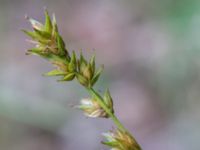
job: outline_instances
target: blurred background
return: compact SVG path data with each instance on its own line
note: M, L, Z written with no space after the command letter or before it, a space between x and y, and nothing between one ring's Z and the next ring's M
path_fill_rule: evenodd
M105 65L104 73L95 88L101 91L109 87L113 97L116 114L124 124L134 135L144 150L199 150L200 128L200 58L200 0L167 0L163 1L157 0L79 0L0 0L0 150L104 150L109 149L100 144L102 132L110 130L113 125L110 120L86 118L81 111L73 109L71 105L78 104L80 99L89 97L86 92L77 82L67 83L58 83L55 78L44 78L42 74L53 69L46 61L34 56L25 56L25 51L33 46L25 41L27 38L19 29L30 29L30 24L23 18L26 14L44 22L43 9L45 5L51 14L55 12L60 31L69 50L82 50L89 55L95 50L97 62Z

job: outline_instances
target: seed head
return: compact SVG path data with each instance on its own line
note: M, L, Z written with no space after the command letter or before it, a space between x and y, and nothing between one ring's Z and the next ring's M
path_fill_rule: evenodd
M103 70L103 67L101 67L96 70L95 63L95 55L92 56L89 61L86 60L82 54L81 52L80 57L77 63L78 71L80 73L76 76L78 80L83 86L88 87L92 87L97 81Z
M89 117L96 118L98 117L103 118L107 118L108 116L106 112L102 109L98 102L94 99L86 98L87 99L82 99L79 106L77 107L84 111L84 114Z
M103 133L103 135L106 139L108 141L101 142L104 144L111 147L112 149L110 150L140 150L140 147L139 146L132 136L126 132L124 132L118 129L116 129L111 131L110 131L106 133Z
M58 31L57 26L55 19L55 17L53 17L53 21L51 21L51 19L49 15L47 10L45 10L45 23L43 24L31 18L27 17L25 18L31 23L33 30L33 31L22 30L27 34L27 35L31 37L33 42L31 43L36 43L35 48L29 50L28 53L29 54L35 54L41 56L46 56L47 60L49 57L49 55L66 56L66 59L69 60L69 57L68 52L65 47L63 40Z

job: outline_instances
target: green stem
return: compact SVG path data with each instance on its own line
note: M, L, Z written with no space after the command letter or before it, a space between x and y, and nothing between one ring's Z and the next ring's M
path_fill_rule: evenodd
M126 129L125 128L118 119L110 110L105 104L102 97L92 88L90 88L88 89L91 95L94 96L100 105L105 111L112 119L118 128L123 131L126 132Z
M123 125L119 120L106 105L104 102L103 98L92 88L88 88L89 93L93 96L95 97L99 104L105 111L110 117L113 121L114 123L117 127L119 129L122 131L127 133L131 135L129 132ZM141 149L139 145L134 138L133 136L133 138L137 146L138 150L142 150Z

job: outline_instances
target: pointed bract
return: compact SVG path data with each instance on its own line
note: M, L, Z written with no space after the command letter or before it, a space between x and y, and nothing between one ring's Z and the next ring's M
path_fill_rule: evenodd
M95 72L95 55L93 55L90 59L90 63L92 71L93 72Z
M40 30L34 29L35 33L40 39L44 39L49 40L51 38L51 34L49 32Z
M69 71L72 72L76 72L77 64L76 55L74 51L73 50L70 62L68 68L69 66Z
M45 10L45 26L44 24L45 31L51 34L52 34L52 24L51 19L49 15L47 10Z
M70 81L74 79L75 75L75 73L70 73L66 75L66 77L65 75L63 79L59 80L60 81Z
M44 76L62 76L66 74L66 73L60 70L53 70L49 72L44 74Z
M65 44L62 38L59 34L56 35L57 39L57 44L60 54L63 55L65 54Z
M101 66L94 75L91 81L91 84L92 86L96 83L100 76L103 70L103 66Z
M37 34L35 32L24 30L22 28L22 31L33 39L35 39L39 38Z
M113 101L111 96L109 90L107 89L104 95L104 101L107 106L107 108L108 106L113 114L114 112L113 105Z
M52 19L53 17L52 22L52 31L53 29L52 34L54 37L58 32L58 27L57 26L55 14L53 14Z

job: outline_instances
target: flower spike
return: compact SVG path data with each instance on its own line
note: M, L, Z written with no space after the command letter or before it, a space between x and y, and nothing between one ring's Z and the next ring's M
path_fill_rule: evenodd
M141 150L140 146L118 119L114 113L113 100L109 91L110 90L106 90L103 96L93 88L100 76L103 70L103 65L98 68L95 61L95 54L89 60L85 58L81 51L80 53L80 57L77 58L78 55L75 51L69 52L61 35L59 32L54 13L51 19L48 12L45 8L45 20L44 24L41 23L31 18L26 17L31 24L33 29L32 31L23 30L23 32L31 38L30 42L35 46L29 49L26 54L30 55L30 54L39 56L45 59L51 63L55 68L51 71L43 75L46 76L56 76L61 78L57 81L65 82L70 81L77 79L80 84L87 90L91 97L91 98L82 99L77 107L83 111L86 116L94 118L108 118L112 119L117 128L107 133L103 134L107 141L102 142L102 143L111 147L111 150Z

